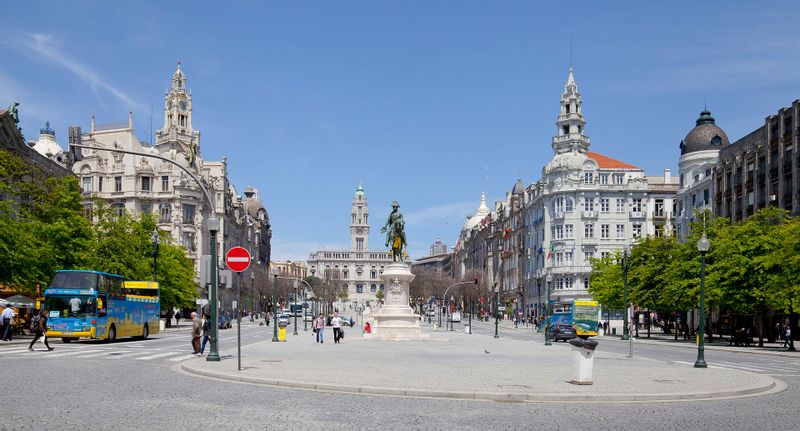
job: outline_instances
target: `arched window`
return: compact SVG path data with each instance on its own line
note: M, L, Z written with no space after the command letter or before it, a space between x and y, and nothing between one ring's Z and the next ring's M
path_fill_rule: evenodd
M356 285L356 293L363 293L363 285L360 283Z
M371 292L374 293L377 291L377 285L375 284L371 284L370 289Z

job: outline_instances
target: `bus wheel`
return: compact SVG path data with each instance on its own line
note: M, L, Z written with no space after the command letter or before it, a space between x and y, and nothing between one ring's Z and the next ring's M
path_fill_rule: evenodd
M116 337L116 330L114 325L112 325L109 329L107 336L107 342L112 343L115 341Z
M147 339L149 335L149 328L147 324L145 324L143 328L143 330L141 338L143 339Z

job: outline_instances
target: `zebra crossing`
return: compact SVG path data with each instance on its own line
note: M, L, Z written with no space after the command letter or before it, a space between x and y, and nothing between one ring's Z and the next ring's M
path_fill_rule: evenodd
M34 351L30 351L27 347L23 348L5 349L0 350L0 358L5 359L17 358L22 359L30 358L52 360L62 359L67 360L78 359L123 360L149 361L156 360L162 360L170 362L179 362L195 357L185 346L181 349L167 347L160 349L143 348L139 349L118 349L113 347L89 348L95 346L83 346L79 345L71 346L56 345L56 350L48 351L41 346L36 346Z
M710 368L716 368L731 369L769 375L773 377L800 377L800 361L789 359L771 359L773 360L759 362L749 361L725 361L717 360L707 361ZM687 365L693 365L693 362L679 361L670 361L673 363Z

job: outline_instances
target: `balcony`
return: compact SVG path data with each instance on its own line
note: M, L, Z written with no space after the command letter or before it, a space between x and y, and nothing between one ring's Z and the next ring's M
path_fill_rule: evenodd
M598 212L596 211L587 211L585 210L582 212L583 218L597 218L598 214Z
M655 219L666 219L667 217L666 213L662 211L660 212L654 212L653 217Z
M645 218L646 215L644 211L631 211L630 214L630 218L634 219L638 219Z
M564 217L564 212L560 211L555 211L553 214L553 218L556 219L563 219Z

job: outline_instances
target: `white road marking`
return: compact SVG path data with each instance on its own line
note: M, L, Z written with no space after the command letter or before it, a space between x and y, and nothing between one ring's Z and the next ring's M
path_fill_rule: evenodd
M197 357L197 356L193 354L189 354L187 355L174 358L169 358L168 360L170 361L177 362L193 358L193 357Z
M181 352L164 352L166 353L162 353L153 355L138 357L134 359L139 360L148 360L160 358L168 356L172 356L177 355L183 353Z

